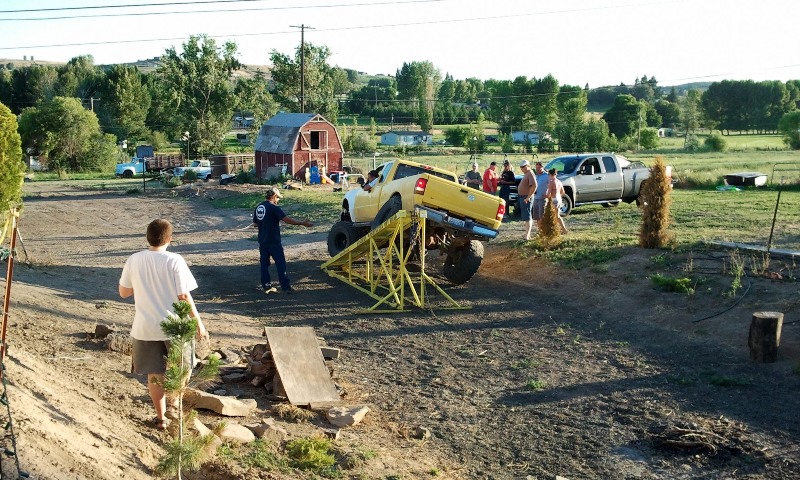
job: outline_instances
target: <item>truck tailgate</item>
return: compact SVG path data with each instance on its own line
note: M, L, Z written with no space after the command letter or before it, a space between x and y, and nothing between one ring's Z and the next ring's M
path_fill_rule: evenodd
M501 221L497 219L498 207L503 200L496 196L430 175L423 199L423 206L446 211L453 216L472 220L495 229L499 228ZM453 184L459 187L454 189Z

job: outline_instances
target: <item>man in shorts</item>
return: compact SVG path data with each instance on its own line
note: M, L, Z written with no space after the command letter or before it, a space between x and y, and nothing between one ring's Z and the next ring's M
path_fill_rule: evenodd
M156 412L153 426L161 430L166 429L168 421L165 416L167 411L166 396L163 386L163 379L166 368L166 358L169 348L169 339L161 328L161 322L174 313L173 304L181 300L188 302L191 307L190 316L198 320L197 339L207 338L208 333L200 318L190 292L198 286L184 259L179 255L166 250L172 239L172 226L168 220L157 219L148 224L146 236L149 247L130 256L125 263L119 282L119 294L123 298L134 296L135 314L131 331L133 373L146 375L149 394ZM191 349L187 349L185 356L190 365L193 359Z
M532 205L532 199L537 189L537 185L536 180L530 168L530 164L527 160L523 160L520 164L520 168L523 174L523 176L518 187L518 207L521 213L521 219L525 224L525 231L524 240L530 240L532 225L531 211Z

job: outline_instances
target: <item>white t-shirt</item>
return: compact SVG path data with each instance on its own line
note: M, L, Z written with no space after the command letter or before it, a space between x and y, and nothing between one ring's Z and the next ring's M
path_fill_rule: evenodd
M185 261L180 255L166 251L143 250L130 256L124 266L119 283L122 287L134 289L135 315L130 335L137 340L150 341L169 340L159 325L171 314L175 314L172 304L178 302L178 295L188 293L197 288L198 286Z

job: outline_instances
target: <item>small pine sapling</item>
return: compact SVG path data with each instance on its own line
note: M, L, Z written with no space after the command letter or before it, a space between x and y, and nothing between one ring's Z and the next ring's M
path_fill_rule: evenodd
M191 357L187 358L185 354L196 334L198 326L197 319L190 317L191 307L188 302L180 301L173 304L174 314L167 317L161 324L162 329L170 339L170 346L167 357L167 365L163 380L163 387L168 396L177 399L177 415L178 429L173 440L166 445L167 454L160 460L157 469L160 475L173 476L180 480L183 469L196 470L208 459L207 446L212 442L214 435L210 434L204 436L187 434L187 424L196 412L184 412L183 401L187 389L192 386L199 386L218 376L220 364L220 358L213 355L209 357L205 366L192 375Z

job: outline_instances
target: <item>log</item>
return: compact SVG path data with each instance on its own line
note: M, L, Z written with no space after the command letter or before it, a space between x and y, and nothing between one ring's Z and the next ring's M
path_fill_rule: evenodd
M748 345L750 350L750 356L751 360L757 363L772 363L777 362L778 350L784 314L780 312L754 312L752 318L749 333Z

